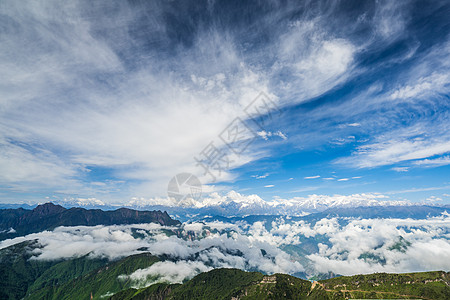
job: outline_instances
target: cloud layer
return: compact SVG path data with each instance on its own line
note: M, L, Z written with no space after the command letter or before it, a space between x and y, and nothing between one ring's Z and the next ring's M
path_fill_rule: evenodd
M448 92L448 41L440 37L438 41L425 41L419 31L411 26L413 11L427 13L414 3L369 2L358 7L325 1L318 3L279 2L275 1L230 5L220 1L183 4L181 9L173 2L131 3L116 1L94 5L85 1L66 3L35 1L24 4L10 1L2 5L0 49L0 170L1 198L6 199L13 195L29 198L45 196L66 197L103 197L106 202L134 197L164 196L169 178L183 171L197 174L203 183L213 183L213 179L197 166L194 158L212 142L221 150L227 149L218 136L237 117L248 119L243 109L262 91L286 114L261 128L251 123L258 139L244 155L232 157L216 182L234 182L247 166L264 158L329 144L341 146L359 142L350 152L352 156L335 160L348 167L368 168L418 160L412 167L445 165L447 161L435 157L449 152L445 96ZM343 95L324 99L316 109L316 100L345 86ZM349 128L370 137L363 143ZM295 109L306 103L311 103L305 115ZM393 67L384 73L394 74L386 79L375 71L384 69ZM432 7L445 12L445 3L437 1ZM428 112L436 108L440 113L431 119ZM410 114L415 115L407 125L402 121ZM389 111L388 115L380 112L380 107ZM341 124L351 124L341 132ZM431 19L440 24L438 16ZM209 186L212 191L221 187Z
M137 288L157 282L180 282L212 268L237 268L249 271L259 271L270 274L275 273L302 274L310 276L331 272L335 274L349 275L378 272L413 272L433 270L450 271L449 257L450 217L447 212L440 216L424 219L384 219L326 218L315 220L284 218L268 218L250 222L241 219L231 223L217 221L185 223L180 227L166 227L155 224L147 224L83 227L65 227L0 242L0 249L25 240L37 239L42 246L33 250L34 259L45 260L64 259L86 255L114 259L146 251L158 256L162 256L166 259L146 269L138 270L131 274L122 274L121 279L130 279Z

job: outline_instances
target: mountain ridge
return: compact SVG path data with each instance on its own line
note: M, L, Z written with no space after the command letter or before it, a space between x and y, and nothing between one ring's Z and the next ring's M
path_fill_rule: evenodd
M0 209L0 240L2 240L45 230L51 230L59 226L85 226L108 225L133 224L138 223L158 223L162 225L174 226L182 224L178 220L174 220L168 215L166 211L140 211L127 208L121 208L111 211L104 211L100 209L88 209L76 207L68 209L50 202L38 206L30 211L22 208L14 209Z
M158 283L142 289L132 289L123 290L108 298L112 300L164 299L230 299L234 300L243 299L331 299L335 300L355 298L365 299L383 298L408 299L412 298L419 299L448 299L450 295L450 274L443 271L398 274L392 273L378 273L366 275L345 276L319 281L310 281L297 278L290 275L277 273L272 275L267 275L257 272L247 272L237 269L226 269L222 268L202 273L182 284Z
M164 257L157 257L148 252L132 255L109 261L102 258L93 258L88 255L62 260L51 261L30 259L32 249L40 247L37 241L26 241L0 250L0 299L89 299L133 300L144 299L263 299L331 299L336 300L353 298L438 299L450 299L450 273L442 271L433 271L413 273L376 273L364 275L342 276L319 281L306 280L286 274L277 273L269 275L258 272L249 272L238 269L219 268L199 274L181 284L162 281L155 275L140 278L143 282L151 285L138 289L133 287L136 283L128 275L151 266L158 261L165 261Z

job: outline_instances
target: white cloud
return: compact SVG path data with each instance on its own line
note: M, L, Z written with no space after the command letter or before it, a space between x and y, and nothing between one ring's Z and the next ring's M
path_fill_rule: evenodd
M419 78L413 86L407 85L396 90L390 96L393 100L397 99L401 99L417 97L430 96L430 95L440 91L443 90L450 80L449 74L442 74L434 73L426 77Z
M406 2L402 3L403 2L380 1L376 8L374 19L376 32L384 38L392 41L396 39L400 35L404 34L406 22L405 17L405 12L407 12Z
M361 144L353 150L353 154L349 157L338 159L337 162L349 167L364 168L370 168L404 162L405 167L414 160L430 159L434 156L441 155L450 152L447 101L444 95L449 93L448 82L449 64L447 59L450 48L449 41L445 40L420 55L411 68L400 74L393 84L382 82L375 83L357 96L325 111L318 111L318 115L322 117L351 118L351 120L364 120L360 129L372 133L368 139L357 141ZM380 107L390 110L388 114L380 113ZM405 125L405 113L412 116Z
M450 188L450 186L440 186L438 187L433 187L415 188L408 189L393 191L388 192L385 194L393 194L408 193L421 192L428 191L432 191L446 189Z
M320 26L317 20L300 20L293 23L289 31L281 35L279 45L278 62L274 65L273 70L276 74L288 71L295 76L288 82L282 82L280 85L280 93L291 93L289 98L296 97L298 102L320 95L350 77L353 64L353 58L358 49L348 40L333 38L324 30Z
M379 219L325 218L312 222L280 217L268 223L261 221L250 223L240 220L233 224L216 221L184 224L177 228L178 236L167 236L164 232L175 228L162 226L158 224L139 224L131 225L58 227L53 231L46 231L0 242L0 249L25 240L38 239L43 248L33 250L36 259L50 260L64 258L78 257L88 254L92 257L106 257L112 259L138 253L140 248L146 248L151 254L168 256L169 260L157 263L148 268L139 270L131 274L124 274L119 278L132 280L135 287L142 287L157 282L180 282L212 268L231 267L246 270L257 270L271 274L280 272L291 274L307 270L312 275L331 271L337 274L349 275L378 272L411 272L435 270L450 270L450 257L448 252L450 232L450 215L446 212L440 216L424 219ZM306 256L307 260L302 259L302 264L295 260L298 256L289 254L279 248L294 249L298 246L302 246L303 238L317 238L319 250ZM133 232L140 233L141 238L134 237ZM290 245L296 247L284 247Z
M319 253L308 255L318 272L326 272L330 271L344 275L364 274L378 272L415 272L427 270L450 270L450 264L443 262L450 258L446 250L450 245L446 237L450 226L448 217L443 217L424 220L398 219L373 219L353 220L343 227L335 226L331 230L327 230L325 234L330 237L331 247L322 244ZM403 252L390 248L399 242L400 236L410 244L403 248ZM374 257L380 257L380 261L363 258L365 253L369 253Z
M305 179L313 179L320 178L320 175L316 175L314 176L309 176L303 178Z
M162 196L171 177L180 172L190 172L200 176L203 183L211 183L211 177L202 176L202 169L195 166L194 157L211 141L218 142L217 136L235 117L244 115L242 110L259 92L264 91L279 105L299 103L321 95L349 79L356 73L356 54L380 42L372 36L362 45L352 38L356 26L338 26L330 23L330 15L338 10L334 7L313 17L308 13L287 24L281 21L270 45L266 45L254 52L242 48L233 32L217 27L198 28L191 38L189 47L180 44L163 53L153 52L160 47L142 47L143 41L136 38L136 20L150 19L152 24L144 33L165 46L171 45L162 7L152 3L152 10L135 9L123 2L108 2L95 7L81 3L60 3L56 2L34 2L23 7L14 3L5 4L3 12L15 29L3 33L0 44L0 68L5 71L0 75L0 116L2 123L0 130L0 179L8 188L35 191L38 186L66 194L80 194L82 198L99 198L99 193L105 195L104 202L131 197ZM404 5L384 2L375 5L375 16L371 21L366 14L358 15L357 24L369 22L379 36L395 40L404 30ZM398 100L424 95L436 88L445 91L446 72L438 69L435 74L421 72L417 77L396 86L389 94ZM354 154L362 158L354 160L358 166L376 166L385 161L405 159L393 149L399 140L392 139L393 144L380 144L379 140ZM219 181L231 181L238 175L229 170L268 155L263 150L249 152L232 163L220 176ZM275 11L259 22L271 27L291 12L298 10L297 6ZM113 180L106 182L89 182L89 169L104 168ZM285 131L259 131L261 138L289 139ZM413 151L440 153L434 140L417 146ZM349 127L363 127L356 117L341 121ZM367 105L350 105L351 114L366 109ZM355 137L348 136L336 143L346 143ZM414 160L429 157L416 153ZM110 12L113 16L104 19L104 11ZM401 142L405 149L415 147ZM381 149L391 153L383 156ZM123 187L117 181L125 182Z
M44 260L53 260L64 259L88 255L92 257L105 257L109 259L114 259L142 252L142 247L154 255L161 256L168 256L177 262L165 261L153 265L147 269L139 270L131 274L123 274L122 278L130 279L135 282L135 286L143 286L162 281L173 282L179 282L192 277L199 273L215 268L237 268L245 270L259 270L269 274L281 272L290 274L302 271L303 267L300 263L292 261L291 256L279 249L272 243L267 242L260 238L253 238L247 235L237 225L218 222L206 223L184 224L179 228L167 227L156 224L139 224L129 225L60 227L52 231L46 231L0 242L0 249L27 240L37 239L43 247L32 250L33 259ZM163 230L181 230L181 237L174 236L167 236ZM133 237L133 231L142 234L141 238ZM159 276L156 280L148 277Z
M126 68L125 61L115 53L128 51L134 41L128 30L143 12L119 3L103 4L115 6L124 14L114 22L101 18L86 18L93 10L80 4L67 4L38 2L20 8L12 3L5 6L4 14L19 26L17 34L7 33L2 36L0 65L4 71L1 77L1 109L2 126L0 130L0 166L3 171L0 180L10 185L19 184L24 189L34 189L28 182L54 187L65 186L65 191L95 197L97 192L86 183L86 170L98 167L110 169L113 177L127 182L127 189L120 189L110 182L104 189L119 199L128 196L163 195L169 179L180 172L191 172L200 176L204 170L195 166L194 157L212 141L218 142L218 136L236 116L244 116L243 108L261 91L273 96L267 89L267 81L262 73L256 73L242 60L232 40L223 33L214 30L199 32L191 49L181 52L174 58L141 59L139 68ZM255 151L247 153L224 171L220 179L226 181L234 176L228 171L261 156ZM113 30L115 35L99 38L94 33L99 26L109 32ZM154 22L163 27L165 23L159 17L162 8L154 7ZM211 182L211 178L203 176L203 183ZM278 132L273 134L285 139L285 134ZM156 32L164 28L151 28ZM136 51L137 60L142 54ZM98 82L99 77L108 79ZM190 70L188 74L180 70ZM203 53L200 60L198 53ZM173 72L176 67L180 72Z
M409 171L409 167L395 167L391 168L391 169L397 172L407 172Z
M118 279L126 280L130 280L133 282L132 287L137 288L142 288L159 282L174 283L183 283L184 280L189 279L202 272L207 272L213 268L206 266L203 262L189 261L180 261L176 262L166 261L158 262L145 269L139 269L129 275L120 275Z
M268 177L269 175L269 173L266 173L262 175L252 175L251 177L258 179L263 179Z
M347 164L351 166L355 166L361 168L369 168L422 159L450 152L450 143L449 138L444 132L444 136L430 138L421 136L425 129L416 126L412 128L404 128L398 131L394 131L385 135L378 137L376 142L358 147L351 157L339 159L336 161L341 164ZM445 159L436 161L436 167L439 163L444 163ZM426 160L423 164L430 166L434 164L431 161L428 165ZM438 128L433 128L434 131L439 130Z
M283 133L280 131L273 132L269 131L261 130L263 131L258 131L257 134L262 138L267 141L268 139L269 141L269 137L276 136L277 136L284 140L287 140L287 136Z
M433 159L427 159L415 161L413 163L414 165L426 167L437 167L441 166L448 165L450 164L450 156L444 156L442 157L441 157Z

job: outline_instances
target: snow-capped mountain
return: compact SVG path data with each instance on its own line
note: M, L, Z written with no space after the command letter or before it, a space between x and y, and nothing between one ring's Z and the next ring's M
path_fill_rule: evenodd
M178 201L172 198L157 198L149 199L135 198L128 202L126 206L138 209L165 209L174 212L182 211L191 213L219 215L226 216L259 215L282 215L301 216L306 214L324 211L331 208L367 207L382 206L403 206L412 205L412 203L407 201L398 201L388 200L388 197L380 194L369 194L335 195L331 196L323 195L311 195L307 197L297 197L290 199L275 198L269 201L266 201L256 195L243 195L234 191L231 191L225 195L221 195L217 193L212 193L206 197L198 200L189 198Z

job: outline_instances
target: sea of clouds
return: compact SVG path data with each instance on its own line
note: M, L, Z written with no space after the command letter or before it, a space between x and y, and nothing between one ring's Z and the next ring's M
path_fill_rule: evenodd
M331 272L344 275L379 272L410 272L434 270L450 271L450 215L445 213L438 217L417 220L413 219L378 219L326 218L314 221L299 220L295 221L281 217L272 221L260 221L249 223L242 221L227 223L220 221L184 223L179 227L170 227L157 224L137 224L131 225L59 227L52 231L45 231L0 242L0 249L27 240L37 239L42 247L32 249L33 259L44 260L65 259L87 255L91 257L105 257L112 260L138 253L149 252L158 256L164 256L165 260L154 264L148 268L138 270L131 274L122 274L121 278L131 279L136 287L141 287L157 282L181 282L203 272L216 268L237 268L249 271L259 271L270 274L281 273L308 276ZM306 242L314 241L314 247L304 247Z

